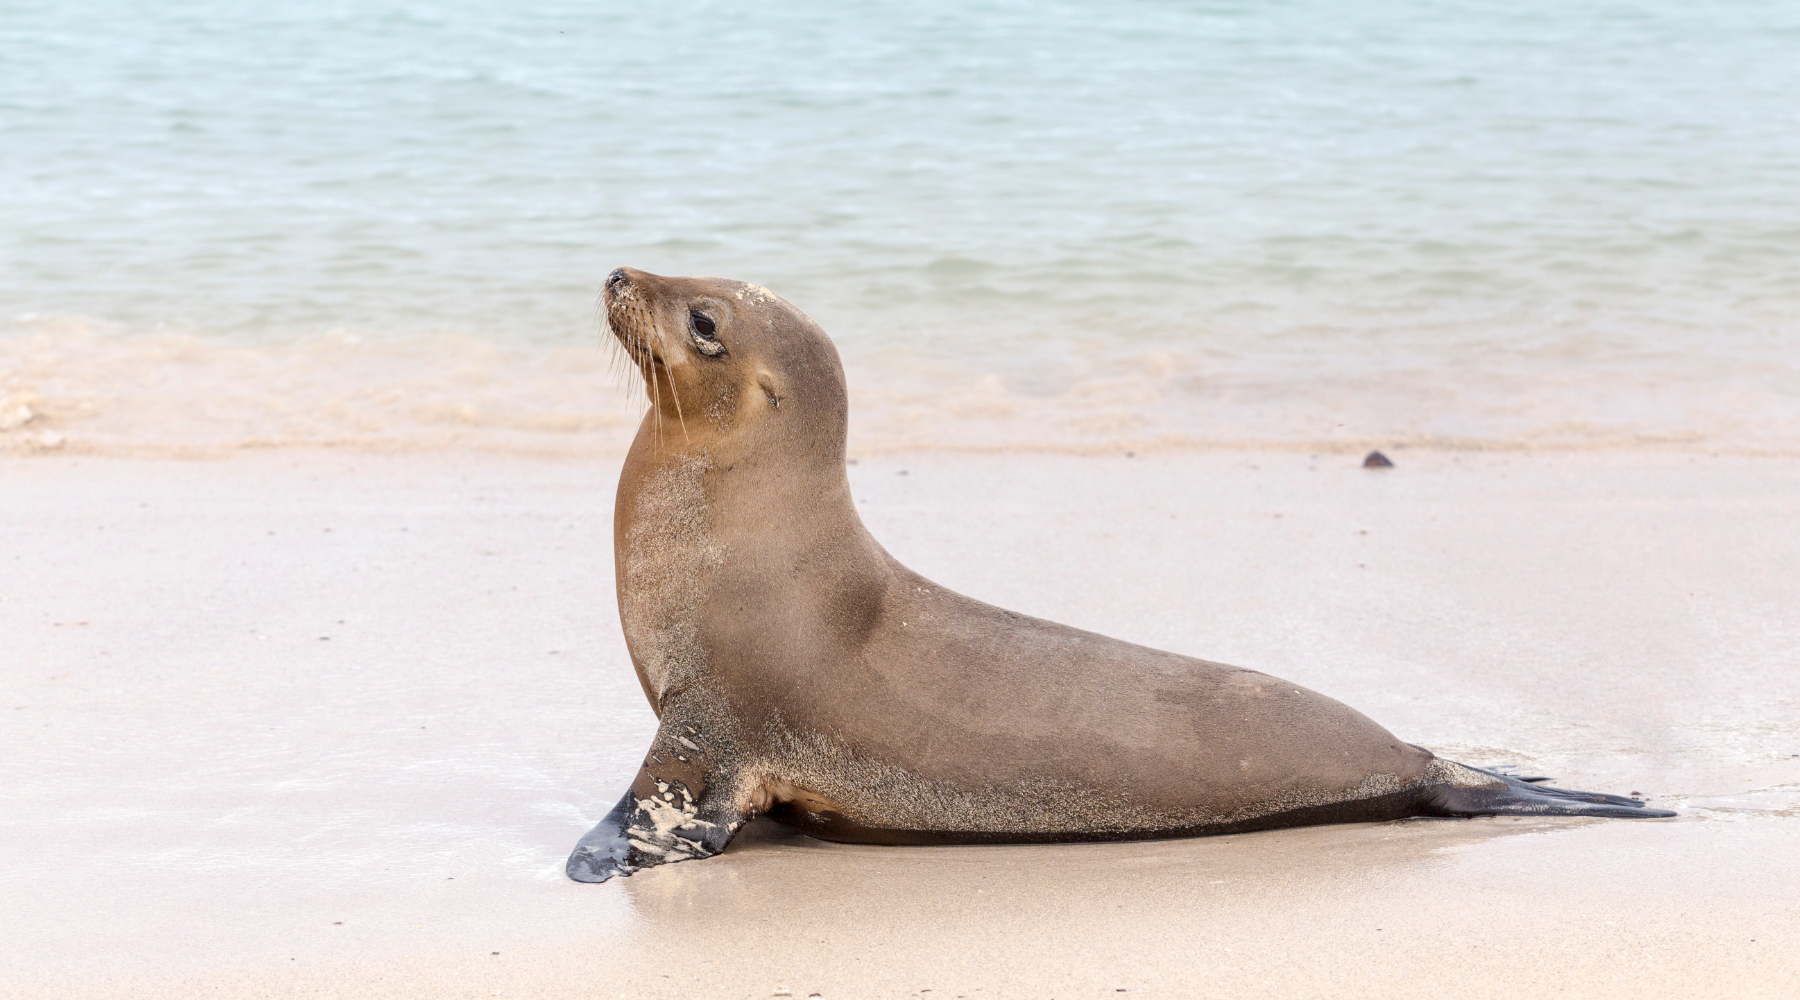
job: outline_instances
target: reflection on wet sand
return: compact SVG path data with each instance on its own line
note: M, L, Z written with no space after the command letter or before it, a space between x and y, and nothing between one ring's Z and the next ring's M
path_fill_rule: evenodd
M1800 945L1800 909L1774 892L1725 906L1707 899L1711 879L1753 879L1767 851L1791 856L1797 836L1782 824L1760 821L1722 837L1682 819L1639 824L1493 819L1321 827L1216 838L1117 845L889 848L822 844L767 825L715 861L667 866L624 881L635 915L631 929L606 936L627 955L651 954L670 941L694 943L694 961L613 969L623 985L662 997L718 984L726 970L764 970L764 985L790 984L797 996L1097 996L1121 990L1154 996L1229 995L1283 997L1328 988L1328 995L1439 996L1507 983L1512 996L1567 987L1587 996L1631 996L1692 975L1717 976L1701 993L1721 996L1725 986L1764 996L1774 984L1800 982L1787 950ZM1698 870L1680 860L1698 848L1712 853Z
M907 847L836 844L815 840L764 819L754 822L732 843L730 864L691 863L642 873L623 882L638 918L650 929L702 920L729 926L774 911L790 914L824 932L845 922L896 917L895 904L934 927L946 921L977 926L1029 910L1038 921L1106 919L1101 904L1124 904L1135 920L1162 910L1189 914L1231 898L1334 893L1402 879L1435 866L1438 852L1510 836L1562 829L1592 821L1494 819L1464 822L1427 820L1317 827L1216 837L1109 844Z

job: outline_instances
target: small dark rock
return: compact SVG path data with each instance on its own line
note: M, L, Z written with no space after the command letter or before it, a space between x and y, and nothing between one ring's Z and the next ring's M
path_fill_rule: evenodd
M1365 458L1362 464L1364 468L1389 468L1394 467L1394 463L1379 451L1371 451Z

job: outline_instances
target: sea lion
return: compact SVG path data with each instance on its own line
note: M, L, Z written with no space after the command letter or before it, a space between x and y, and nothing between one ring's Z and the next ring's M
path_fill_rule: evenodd
M825 840L894 844L1089 841L1177 837L1319 823L1487 815L1672 816L1627 797L1559 790L1437 758L1335 700L1256 671L1164 652L996 608L943 588L899 564L862 525L845 474L847 402L844 372L830 338L799 309L759 286L725 279L663 277L621 267L605 279L607 325L643 379L650 406L622 468L614 517L619 614L632 662L661 726L631 787L567 860L569 877L586 882L719 853L746 822L761 813Z

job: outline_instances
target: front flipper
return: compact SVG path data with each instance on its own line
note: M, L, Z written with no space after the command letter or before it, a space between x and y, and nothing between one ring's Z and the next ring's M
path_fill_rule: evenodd
M732 785L715 773L710 784L696 744L664 726L629 791L595 828L581 839L566 863L566 873L574 881L598 883L656 865L709 857L720 853L750 816L731 803Z

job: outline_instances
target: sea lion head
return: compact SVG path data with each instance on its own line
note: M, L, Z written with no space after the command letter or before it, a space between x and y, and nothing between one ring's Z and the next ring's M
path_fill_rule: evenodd
M818 457L842 459L847 410L844 376L836 349L821 327L797 307L756 284L713 277L667 277L622 266L609 273L602 293L607 324L643 380L651 408L644 429L655 434L660 447L674 450L715 449L732 441L781 439L785 450L801 449Z

